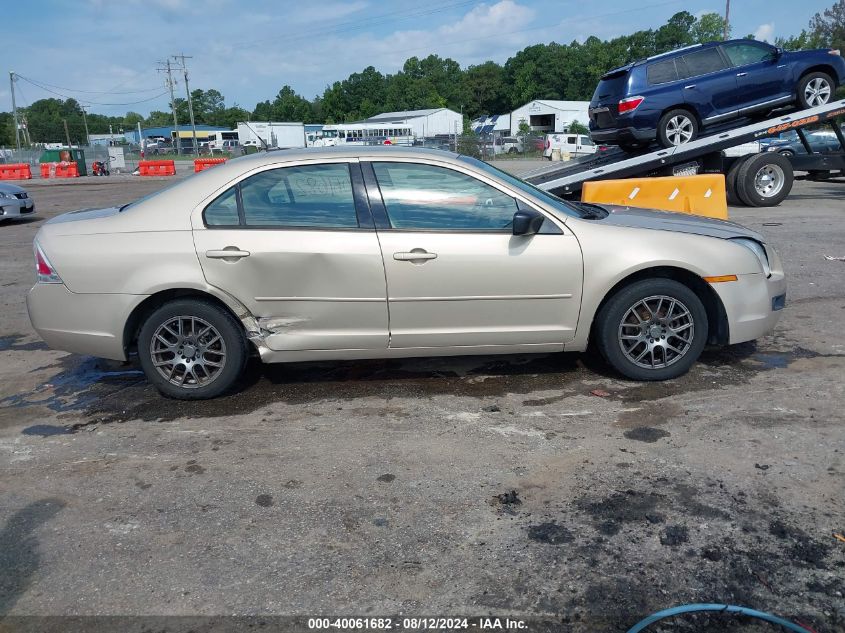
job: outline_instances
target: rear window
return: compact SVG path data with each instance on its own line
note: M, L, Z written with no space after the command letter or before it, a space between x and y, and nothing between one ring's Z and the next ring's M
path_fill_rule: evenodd
M623 71L607 75L601 79L595 91L593 98L597 100L620 95L626 92L628 77L628 72L627 69Z
M683 78L699 76L719 71L727 67L719 51L715 48L709 48L684 55L682 58L684 62Z
M662 61L650 64L647 69L647 77L649 84L654 85L666 83L678 80L678 74L676 68L674 59Z

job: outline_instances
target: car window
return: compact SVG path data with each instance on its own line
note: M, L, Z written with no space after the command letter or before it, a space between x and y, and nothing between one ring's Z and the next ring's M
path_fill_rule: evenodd
M246 226L273 226L339 228L354 228L358 226L348 166L344 164L324 164L273 169L254 175L240 183L244 219Z
M230 226L239 224L239 218L237 200L237 187L231 187L222 194L206 207L204 215L206 225L211 226Z
M650 64L647 69L647 78L649 84L654 85L666 83L678 80L678 73L676 69L674 59L670 59Z
M372 164L392 228L403 229L469 231L487 231L504 230L510 226L517 208L515 199L477 179L454 170L425 164L380 162Z
M574 136L568 136L566 139L566 143L569 144L576 144L576 137Z
M741 66L771 60L774 56L774 49L768 46L752 42L735 42L721 46L733 66Z
M683 78L695 77L725 69L726 65L717 48L709 48L690 53L683 56L684 64L683 70L678 71L684 73Z
M581 144L585 146L593 146L594 144L590 138L585 136L581 136L583 137L580 137L581 141Z

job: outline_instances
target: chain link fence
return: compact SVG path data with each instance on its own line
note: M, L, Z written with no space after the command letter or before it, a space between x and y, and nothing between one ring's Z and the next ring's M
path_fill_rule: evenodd
M92 174L92 163L97 162L105 162L112 173L130 173L137 169L140 158L139 150L130 146L119 146L123 151L125 166L121 167L111 162L109 156L109 146L94 144L86 146L73 146L74 150L81 150L84 154L88 174ZM19 163L30 164L33 178L40 178L40 165L46 152L55 151L40 147L23 148L19 150L12 148L0 147L0 164L14 164ZM56 162L52 160L44 160L44 162Z

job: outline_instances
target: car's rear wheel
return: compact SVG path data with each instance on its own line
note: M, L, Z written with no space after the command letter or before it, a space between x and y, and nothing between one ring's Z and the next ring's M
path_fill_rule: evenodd
M657 134L659 143L665 148L669 148L685 144L694 141L698 136L699 128L697 120L693 114L687 110L681 109L674 109L664 114L658 122Z
M667 380L683 375L696 361L704 348L708 335L707 313L699 297L685 285L670 279L656 278L639 281L621 289L604 304L597 317L596 326L597 345L603 356L616 371L631 379L645 381Z
M792 165L788 158L776 152L767 152L754 155L742 163L737 174L736 189L739 198L748 205L754 207L766 207L777 206L789 195L794 181L794 174Z
M799 104L803 109L816 107L827 104L833 97L835 90L835 85L830 76L822 72L813 72L802 78L797 87L797 93Z
M235 386L243 371L248 357L248 344L240 325L225 309L206 301L191 299L180 299L165 304L148 316L141 328L138 339L138 351L140 363L148 379L164 395L175 399L194 400L213 398L228 392Z

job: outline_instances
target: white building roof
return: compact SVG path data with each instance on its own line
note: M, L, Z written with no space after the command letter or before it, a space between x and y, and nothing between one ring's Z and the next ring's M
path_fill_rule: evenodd
M373 121L402 120L427 116L447 109L445 108L434 108L432 109L427 109L407 111L392 112L382 113L366 119L363 121L368 122Z
M580 110L590 103L586 101L550 100L542 99L535 99L516 109L519 110L528 106L534 103L537 103L545 105L551 108L562 110L574 110L572 109Z

